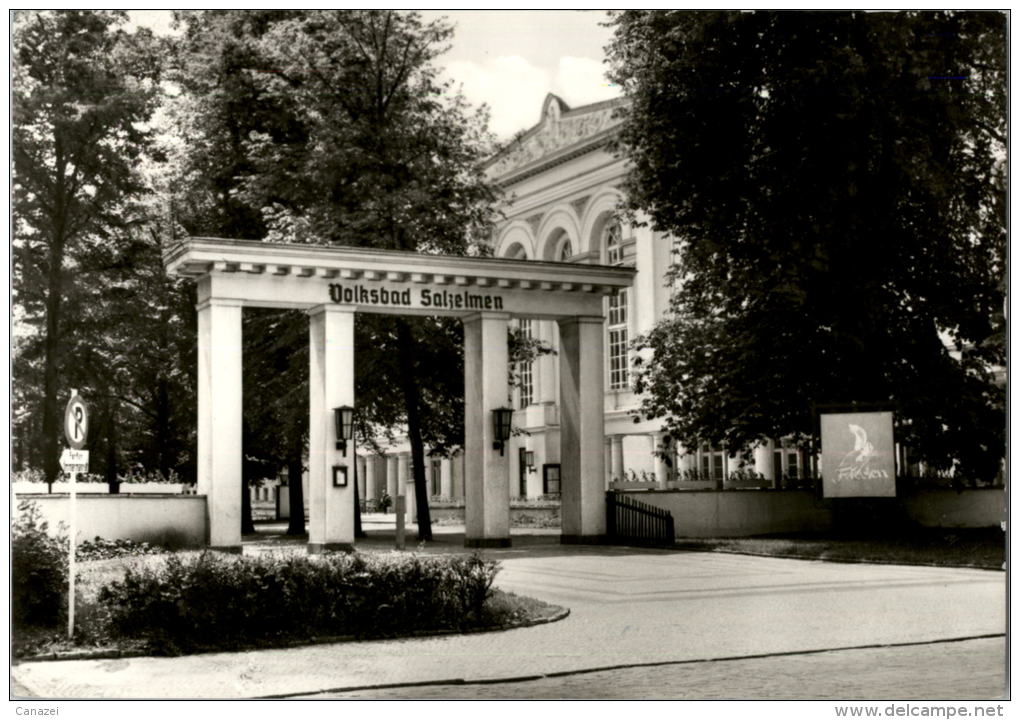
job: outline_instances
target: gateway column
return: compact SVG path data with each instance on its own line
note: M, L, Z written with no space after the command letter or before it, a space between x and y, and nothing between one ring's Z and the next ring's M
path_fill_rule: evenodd
M605 534L605 495L603 317L577 317L559 320L560 337L561 506L562 526L561 542L568 543L599 541Z
M197 492L207 497L207 516L208 542L211 547L241 551L242 454L242 308L239 302L210 299L198 306L198 441Z
M353 441L348 442L346 452L337 450L333 409L342 405L354 406L354 312L323 304L310 310L310 424L309 447L309 553L335 549L352 550L354 540L354 470L355 458ZM334 485L333 469L335 465L347 467L347 482L345 486Z
M509 406L507 367L508 362L507 329L508 314L483 312L464 319L465 413L465 547L510 547L509 476L508 446L501 457L499 450L493 448L494 434L492 409Z

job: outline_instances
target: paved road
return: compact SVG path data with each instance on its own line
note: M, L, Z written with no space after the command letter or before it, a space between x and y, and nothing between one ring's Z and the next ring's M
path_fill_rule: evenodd
M1005 683L1005 639L999 638L957 642L851 650L728 661L714 661L615 669L511 683L447 685L390 688L305 696L317 699L521 699L804 700L838 700L850 698L913 700L965 699L978 700L1003 698Z
M41 697L140 698L175 697L215 698L293 695L418 682L498 680L641 663L687 661L844 648L877 644L910 643L1004 633L1005 627L1005 574L1000 572L896 566L853 565L731 555L603 547L560 546L542 538L515 539L515 548L490 552L504 563L497 584L505 589L570 607L571 615L562 622L504 632L169 658L149 658L21 664L14 669L15 680ZM815 697L814 674L803 678L801 697ZM434 549L458 549L455 538L443 535ZM966 686L954 688L955 697L972 697ZM861 686L859 697L877 697L869 687Z

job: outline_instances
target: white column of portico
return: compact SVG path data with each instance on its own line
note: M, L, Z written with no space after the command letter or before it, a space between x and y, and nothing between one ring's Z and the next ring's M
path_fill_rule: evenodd
M410 454L401 452L397 456L396 472L397 484L397 494L405 496L405 523L408 524L414 520L414 491L413 484L410 477L410 463L409 465Z
M492 409L508 406L508 379L507 314L483 312L464 318L465 418L465 547L508 547L510 543L510 517L509 456L493 448L494 436Z
M393 454L385 455L386 471L386 491L395 507L396 498L400 492L399 479L399 459L397 455Z
M653 454L655 477L659 489L666 489L669 478L669 470L670 464L667 460L676 462L674 457L668 457L671 450L671 444L665 440L665 433L660 432L652 434L653 444Z
M560 340L561 501L562 532L561 543L596 541L605 535L604 400L603 317L573 317L559 320Z
M375 502L379 497L379 491L377 481L377 473L376 469L378 457L374 455L370 455L366 457L365 468L365 492L364 497L366 504L366 508L376 508ZM366 503L373 501L370 506Z
M352 549L354 540L354 470L355 458L353 444L349 442L345 453L336 449L333 408L343 405L354 406L354 312L331 305L322 305L310 310L310 422L309 445L309 552L321 552L328 549ZM332 469L334 465L348 466L348 481L346 486L334 487Z
M451 469L452 481L450 497L461 500L464 496L465 461L463 452L457 452L451 460Z
M441 496L450 498L454 496L452 462L451 458L442 458L440 462L440 490Z
M623 435L613 435L611 438L611 460L612 464L611 475L612 481L621 482L626 481L623 450Z
M754 449L754 468L755 472L761 475L765 480L774 482L773 458L774 446L773 441L768 440L763 443L758 445Z
M401 453L397 455L397 495L404 495L404 512L407 513L405 518L408 522L411 518L410 505L414 489L408 481L408 459L410 456L406 453ZM397 496L394 495L395 501Z
M363 455L358 455L357 460L358 490L359 501L363 503L367 500L367 484L366 480L367 468L367 457Z
M198 441L197 492L207 497L208 544L212 547L239 551L241 546L242 398L242 307L240 302L217 300L213 298L198 305Z

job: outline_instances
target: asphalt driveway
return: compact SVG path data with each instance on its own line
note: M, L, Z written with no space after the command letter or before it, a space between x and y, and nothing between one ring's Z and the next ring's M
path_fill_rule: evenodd
M546 674L683 661L734 658L995 636L1005 633L1006 576L1001 571L832 563L720 554L613 547L560 546L555 537L515 538L515 548L486 552L503 563L497 586L571 608L568 619L550 624L495 633L336 644L274 650L207 654L182 657L21 663L11 670L16 683L36 696L50 698L235 698L303 695L425 683L440 684L542 677ZM444 530L428 551L462 551L455 534ZM381 552L386 546L377 538L366 544Z

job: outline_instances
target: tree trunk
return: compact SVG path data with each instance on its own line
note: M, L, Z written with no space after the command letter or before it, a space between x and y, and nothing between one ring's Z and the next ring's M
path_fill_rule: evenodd
M170 454L169 449L173 441L170 435L170 404L168 383L165 377L161 376L157 382L155 410L156 414L155 424L156 446L158 469L165 481L170 478Z
M414 485L418 522L418 541L432 541L431 523L426 482L424 455L424 449L419 411L419 391L413 366L414 340L411 328L403 318L397 318L398 351L400 371L408 423L408 435L411 448Z
M353 475L354 479L354 534L355 538L363 538L367 537L362 528L359 491L359 479L356 453L354 453L354 471Z
M250 473L248 469L249 464L246 460L242 459L241 487L242 499L241 530L242 535L256 533L252 516L252 507L249 480Z
M117 470L117 442L115 401L110 399L106 420L106 458L105 477L110 494L119 494L119 484Z
M60 422L57 396L58 386L59 336L63 289L63 261L66 237L65 175L67 163L63 153L63 141L57 133L54 138L55 155L54 222L50 245L46 307L46 336L44 344L43 452L43 467L45 478L52 494L52 484L60 472L59 459L59 446Z
M306 534L304 509L302 471L303 440L298 432L296 440L292 449L293 453L287 462L289 483L288 491L289 495L290 515L288 524L287 535L301 536Z
M59 335L63 277L62 269L63 249L63 241L55 239L51 246L46 305L46 336L44 344L44 388L43 411L43 468L46 480L49 485L49 492L52 492L52 484L60 472L59 459L59 446L60 424L58 402L58 375Z

